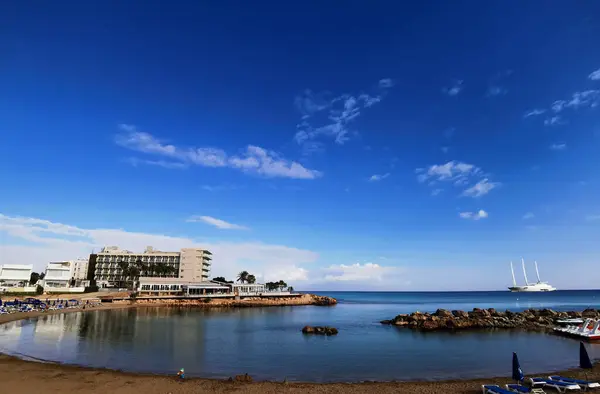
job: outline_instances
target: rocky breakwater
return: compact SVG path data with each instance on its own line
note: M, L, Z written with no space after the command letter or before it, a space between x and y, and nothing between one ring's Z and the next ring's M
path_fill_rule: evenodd
M329 336L338 334L338 330L336 328L327 326L305 326L302 330L303 335L304 334L309 334L324 335Z
M165 298L161 297L151 298L140 298L133 300L116 300L112 302L116 304L149 305L154 306L182 306L210 308L217 307L255 307L278 306L312 305L319 306L331 306L337 304L337 299L329 297L311 294L307 294L285 297L280 297L270 296L266 292L263 296L245 297L238 300L234 298L211 298L207 297L203 298Z
M522 312L498 311L492 308L488 309L475 308L469 312L458 310L451 311L440 309L433 313L426 313L416 312L409 314L401 314L390 320L383 320L381 323L423 331L480 329L503 329L550 330L558 319L577 318L600 318L600 310L588 309L583 311L557 312L550 309L529 309Z

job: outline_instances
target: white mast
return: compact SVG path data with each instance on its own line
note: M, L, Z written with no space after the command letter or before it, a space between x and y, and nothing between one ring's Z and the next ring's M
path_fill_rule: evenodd
M539 273L537 262L537 261L534 262L535 264L536 273L538 282L539 283L541 282L540 278Z
M513 264L511 260L510 267L511 265L511 270L513 282L513 286L517 287L516 286L516 281L514 271Z
M524 260L522 257L522 265L525 281L526 285L530 284L528 282L525 266Z

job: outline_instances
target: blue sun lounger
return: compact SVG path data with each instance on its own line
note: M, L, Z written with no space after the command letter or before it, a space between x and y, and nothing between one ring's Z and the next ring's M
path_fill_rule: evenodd
M578 384L568 383L548 379L540 378L530 378L533 387L538 387L540 386L553 388L562 393L569 391L580 390L581 388Z
M545 392L542 388L530 387L525 386L520 384L507 384L506 386L507 390L508 390L515 393L522 393L541 394L545 394Z
M497 385L482 385L482 390L483 394L514 394L514 393L505 389L504 389Z
M587 389L600 387L600 383L596 382L564 377L555 375L553 376L549 376L549 380L550 379L554 381L559 381L564 383L575 384Z

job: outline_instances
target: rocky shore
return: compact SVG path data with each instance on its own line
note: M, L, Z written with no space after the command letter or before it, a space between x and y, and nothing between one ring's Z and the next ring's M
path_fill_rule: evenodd
M334 327L324 326L305 326L302 330L303 335L304 334L309 334L324 335L329 336L338 334L338 330Z
M455 330L482 329L513 329L536 330L551 330L557 319L580 318L600 318L600 310L588 309L581 311L558 312L550 309L529 309L522 312L498 311L492 308L488 309L475 308L471 311L455 310L451 311L440 309L433 313L426 313L416 312L409 314L401 314L390 320L384 320L380 323L422 331Z
M249 297L238 300L232 299L206 298L198 299L147 299L125 300L113 301L114 304L132 304L142 306L151 306L155 305L174 306L215 307L253 307L276 306L295 306L302 305L331 306L337 304L337 300L331 297L321 296L310 294L304 294L300 296L288 297Z

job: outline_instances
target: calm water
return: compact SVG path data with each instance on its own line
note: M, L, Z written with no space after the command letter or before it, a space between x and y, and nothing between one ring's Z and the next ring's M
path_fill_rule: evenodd
M336 381L439 379L510 375L511 351L518 351L523 369L529 374L578 366L578 341L546 334L514 332L419 333L378 324L379 320L390 318L399 313L416 311L433 311L438 308L455 309L470 309L474 307L490 307L515 310L547 307L559 310L582 309L589 306L600 308L600 291L559 291L542 294L517 294L506 292L439 293L319 293L336 297L340 303L333 307L284 307L213 310L144 308L127 310L99 311L47 316L7 324L0 327L0 351L25 357L97 367L106 367L137 372L174 373L183 366L188 375L221 378L247 372L257 380ZM303 336L299 330L305 325L331 325L339 328L340 334L336 337ZM600 344L592 344L587 347L592 358L600 358Z

